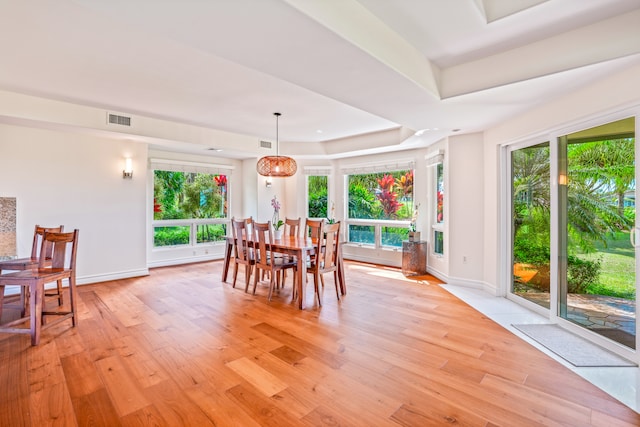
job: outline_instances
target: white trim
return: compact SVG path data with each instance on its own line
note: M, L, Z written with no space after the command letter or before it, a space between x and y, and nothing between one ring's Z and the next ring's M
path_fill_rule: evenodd
M444 163L444 160L445 152L443 149L439 149L424 156L424 158L426 162L427 167L432 166L434 166L440 163Z
M332 166L305 166L303 169L303 174L309 176L309 175L314 176L330 176L332 173Z
M209 261L218 261L224 259L224 252L218 253L195 256L182 257L178 258L166 259L156 261L152 261L148 263L148 268L153 268L169 266L182 265L200 262Z
M140 269L132 270L103 274L99 274L79 277L76 280L76 284L80 285L96 283L110 281L124 279L149 275L149 271L148 268L144 268Z
M372 173L377 173L398 171L405 170L411 170L415 169L415 161L412 159L402 159L391 162L373 163L346 165L339 170L344 175L348 175Z
M152 170L167 170L177 172L189 172L226 175L231 175L235 167L230 165L185 161L168 159L150 158L149 163Z

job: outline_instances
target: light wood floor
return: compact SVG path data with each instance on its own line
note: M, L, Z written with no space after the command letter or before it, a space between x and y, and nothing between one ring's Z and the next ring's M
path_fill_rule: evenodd
M337 304L332 279L328 278L323 307L299 311L290 303L291 283L268 303L266 284L259 286L257 296L245 294L243 284L234 289L228 283L220 283L221 261L151 270L151 276L80 287L80 324L72 329L69 322L44 330L40 346L31 348L28 335L0 335L0 426L90 425L101 426L135 425L200 426L427 426L434 425L507 426L556 425L640 426L639 415L473 309L433 283L408 281L396 269L383 269L356 263L347 263L348 295Z

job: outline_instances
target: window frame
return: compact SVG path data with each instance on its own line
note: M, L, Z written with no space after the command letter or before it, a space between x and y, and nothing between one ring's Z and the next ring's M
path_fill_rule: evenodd
M227 232L230 222L230 207L231 193L230 188L231 178L234 167L227 165L222 165L175 160L159 159L150 159L151 181L151 188L153 188L155 183L155 170L164 171L216 175L225 175L227 180L225 200L227 204L225 217L213 218L167 219L162 219L158 220L153 218L154 195L152 190L151 217L151 245L152 251L159 251L193 247L194 248L208 246L221 245L225 243ZM187 244L165 245L156 246L156 229L164 227L189 227L189 241ZM222 225L225 231L223 235L220 239L198 243L198 227L204 225Z
M350 218L348 206L349 196L349 177L353 175L378 174L386 174L411 171L415 178L415 164L413 160L408 161L401 161L391 164L387 164L345 167L342 170L344 181L345 221L344 219L345 243L354 246L382 250L391 250L396 251L402 249L402 241L406 241L408 237L409 228L411 224L411 217L399 220L387 219L372 219ZM374 242L370 243L360 242L351 240L351 226L366 226L373 227L374 237ZM406 229L407 237L402 234L399 246L383 244L383 235L385 227L389 227ZM415 203L416 198L415 179L414 180L412 194L412 203Z

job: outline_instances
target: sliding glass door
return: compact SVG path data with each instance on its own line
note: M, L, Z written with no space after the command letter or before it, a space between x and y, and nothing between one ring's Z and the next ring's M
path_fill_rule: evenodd
M512 219L511 223L512 259L513 272L511 286L512 293L543 307L549 309L550 303L550 210L551 203L550 192L550 149L548 141L544 143L511 151L511 189Z
M549 141L509 150L510 204L511 294L517 300L525 300L547 310L551 319L556 316L631 349L636 349L636 307L637 269L635 241L640 242L632 230L636 229L636 180L635 119L631 117L556 137Z
M636 250L632 245L630 234L635 225L635 185L636 181L635 160L635 118L630 118L561 136L558 140L559 269L559 316L632 349L636 349Z

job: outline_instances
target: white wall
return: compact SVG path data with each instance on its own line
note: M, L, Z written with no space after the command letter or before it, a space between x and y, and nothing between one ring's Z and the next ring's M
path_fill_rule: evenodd
M481 133L449 137L447 145L446 180L445 197L448 201L446 217L447 227L449 274L449 283L478 285L483 277L484 255L483 249L484 233L483 223L484 215L484 191L483 138Z
M77 264L78 283L86 283L147 274L146 253L146 168L147 144L101 138L83 133L72 133L0 124L0 195L17 198L17 247L19 256L29 256L35 223L45 226L65 225L65 230L80 229ZM122 179L125 155L133 158L134 179Z

